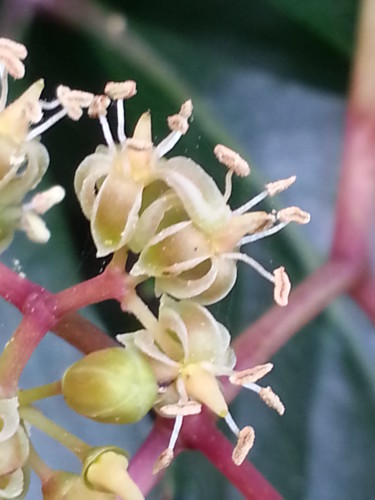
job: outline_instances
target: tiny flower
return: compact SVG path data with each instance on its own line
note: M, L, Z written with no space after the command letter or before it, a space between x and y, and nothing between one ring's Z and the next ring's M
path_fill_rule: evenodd
M119 137L119 145L115 145L106 118L102 113L99 117L108 146L107 150L102 147L84 160L78 168L75 177L75 189L85 215L91 222L91 232L97 248L97 256L104 256L127 245L135 235L143 198L144 189L157 181L168 186L176 192L186 212L198 226L217 226L220 219L228 216L228 209L222 199L222 195L211 178L197 164L186 158L175 158L167 161L162 158L176 143L184 132L192 107L190 102L182 105L179 116L185 124L181 127L172 125L172 133L157 146L153 146L151 130L151 118L149 113L144 113L140 118L135 128L133 138ZM122 114L119 114L119 121L123 121ZM162 187L155 197L163 191Z
M241 246L275 233L291 222L303 224L309 222L309 214L296 207L290 207L275 213L268 213L264 211L247 212L270 193L275 194L290 185L292 180L288 179L267 185L262 193L238 209L233 210L223 201L229 197L231 189L231 177L234 172L242 176L247 175L250 171L246 162L230 149L220 145L215 148L216 155L229 169L226 185L226 192L222 197L222 202L225 207L225 216L214 225L198 225L198 217L190 219L176 191L176 197L167 192L150 204L141 214L135 234L130 244L132 251L140 252L140 256L130 273L135 276L154 276L157 296L164 292L178 299L189 299L193 298L203 304L211 304L225 297L235 283L237 271L236 261L241 260L250 266L275 285L274 296L276 303L282 306L287 305L290 285L286 272L280 273L281 268L275 270L273 274L264 269L258 262L240 251ZM202 209L202 219L206 215ZM164 223L165 218L169 224Z
M160 388L155 408L165 418L176 418L168 448L161 455L155 465L156 472L169 465L173 457L173 453L184 418L194 414L200 413L202 404L206 406L217 415L224 419L238 440L233 456L234 461L238 466L243 460L254 442L254 431L250 426L240 430L232 418L220 387L218 377L227 376L230 382L256 392L267 404L281 414L285 411L279 398L268 388L263 388L255 383L273 368L270 363L239 372L234 369L236 358L230 346L230 335L227 329L215 319L207 309L193 301L186 301L177 302L164 295L161 299L158 321L147 329L128 334L117 335L117 339L128 348L135 347L145 356L154 372Z

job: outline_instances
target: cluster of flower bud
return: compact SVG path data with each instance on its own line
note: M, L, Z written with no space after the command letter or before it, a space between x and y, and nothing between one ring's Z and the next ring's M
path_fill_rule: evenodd
M169 446L161 455L155 465L155 473L169 465L184 417L200 413L203 404L226 421L238 440L233 453L233 462L241 465L253 443L255 434L251 426L239 429L229 412L218 377L227 377L231 383L255 391L265 403L282 415L285 407L270 387L261 387L256 382L273 368L270 363L241 371L235 371L236 360L228 330L214 318L205 306L221 300L230 292L236 281L238 260L248 264L273 284L275 303L286 307L291 284L284 268L280 267L270 272L241 250L244 245L276 233L291 222L306 224L311 216L297 207L290 207L269 213L265 211L251 211L261 201L286 189L295 182L295 176L267 184L261 193L240 207L233 209L229 204L233 174L244 178L250 174L250 167L242 157L224 145L216 145L214 153L219 162L227 167L225 189L222 193L212 178L193 160L183 156L164 158L187 130L193 109L190 99L185 102L178 113L168 118L170 134L157 145L153 144L150 112L143 113L137 123L132 137L126 137L124 102L136 93L135 82L108 82L103 95L95 96L88 114L100 120L106 144L100 146L79 165L75 177L75 190L84 214L89 221L98 257L129 251L138 257L129 272L137 284L154 277L156 295L161 296L158 318L152 314L134 291L128 292L122 308L134 314L143 325L143 330L116 336L130 354L138 352L151 369L157 383L157 395L145 399L163 417L175 419ZM81 407L71 396L79 385L78 378L72 383L68 372L64 378L63 389L67 403L81 413L99 420L90 409L90 402ZM117 142L113 137L106 112L112 100L117 102ZM115 396L114 401L107 409L111 414L109 421L117 421L109 408L117 405ZM82 388L96 377L87 373L87 381L82 380ZM72 373L86 364L83 360L71 368ZM90 369L95 365L94 357L89 355ZM109 373L112 369L109 357L105 363ZM123 411L120 407L117 419L121 420Z

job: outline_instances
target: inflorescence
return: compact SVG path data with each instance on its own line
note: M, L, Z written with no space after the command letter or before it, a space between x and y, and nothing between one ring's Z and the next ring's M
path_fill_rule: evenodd
M39 140L41 134L64 117L79 121L85 110L90 118L99 119L105 142L82 161L75 174L74 187L84 215L90 222L91 233L99 258L113 254L111 265L120 263L125 276L126 254L130 252L137 257L127 276L134 287L123 298L122 309L135 315L142 325L141 330L116 336L122 346L97 352L83 358L69 368L58 385L68 405L81 414L100 422L127 423L139 420L152 408L162 417L175 420L168 446L154 465L155 474L170 464L184 419L200 413L203 405L224 420L237 439L232 458L235 464L240 465L253 445L255 433L251 425L240 429L230 413L221 388L220 378L226 377L230 383L254 391L270 407L282 416L285 407L272 389L258 385L258 380L267 375L274 366L269 363L238 372L229 332L205 307L225 298L236 282L238 261L247 264L272 284L274 300L280 306L287 306L291 283L283 266L270 271L242 250L250 243L275 234L290 223L304 224L310 221L310 214L294 206L275 211L254 210L265 198L274 196L292 185L297 178L293 177L266 184L262 192L241 206L231 208L232 176L247 177L250 173L249 164L237 153L220 143L214 148L214 156L227 170L224 190L220 189L204 169L191 159L183 156L166 158L181 137L188 132L193 106L191 100L184 102L179 111L167 119L170 132L157 146L153 143L150 112L142 114L131 137L126 135L125 102L137 93L135 81L109 82L100 96L59 85L55 99L48 102L42 100L43 80L36 81L15 101L7 106L8 76L23 78L25 71L23 61L28 53L24 45L0 38L0 250L8 247L16 230L23 230L31 241L45 243L51 235L41 216L64 197L64 188L56 186L28 198L28 194L40 182L49 164L49 155ZM80 454L83 466L81 476L56 471L43 481L44 498L59 498L63 488L70 499L96 491L127 499L143 498L137 486L126 473L128 459L125 453L113 447L99 449L82 446ZM28 423L43 428L44 417L31 407L22 407L22 398L15 395L0 400L0 412L4 424L0 432L0 457L12 450L13 455L0 472L5 487L0 490L0 498L14 498L22 493L24 471L28 461L37 471L40 460L29 441ZM136 292L136 286L150 278L154 279L156 296L161 296L158 317L152 313ZM117 112L117 130L114 138L107 116L108 107L113 105ZM122 469L117 480L109 471Z

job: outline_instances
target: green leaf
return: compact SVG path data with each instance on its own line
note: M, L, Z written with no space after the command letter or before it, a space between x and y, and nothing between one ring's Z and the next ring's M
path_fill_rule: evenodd
M299 0L266 0L272 5L303 26L346 55L350 55L353 51L356 16L359 2L356 0L337 0L331 2L324 0L306 0L302 2Z

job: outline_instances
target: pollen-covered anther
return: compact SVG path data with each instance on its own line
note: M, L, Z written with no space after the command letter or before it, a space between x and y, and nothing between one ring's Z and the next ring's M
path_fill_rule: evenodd
M277 219L281 222L287 222L285 223L294 222L300 224L307 224L310 220L310 214L295 206L291 206L293 207L288 207L278 211L277 215Z
M187 401L189 402L172 404L162 406L159 411L163 415L167 417L174 417L179 415L182 416L187 416L199 414L201 412L202 406L200 403L193 401Z
M100 116L106 116L107 114L107 109L110 105L111 101L109 97L105 95L95 95L90 104L88 108L88 113L89 117L93 118L97 118Z
M291 176L291 177L266 184L265 188L267 189L268 195L272 197L273 196L287 189L295 182L296 178L296 176Z
M77 90L73 90L66 86L60 85L57 89L56 95L60 103L67 113L70 118L76 121L80 119L83 113L83 108L88 108L92 102L94 95L88 92Z
M107 83L103 92L113 100L126 99L133 97L137 93L136 82L132 80L128 80L121 82L114 82L112 81Z
M180 113L178 114L187 119L191 117L193 110L193 106L191 98L182 104L179 112Z
M255 438L255 431L251 426L247 426L239 431L237 444L233 451L232 455L232 459L235 465L240 466L243 462L247 456L250 450L253 446Z
M26 58L27 54L27 50L24 45L5 38L0 38L0 61L5 67L9 74L16 79L20 79L24 77L25 71L24 65L21 61Z
M55 205L59 203L64 199L65 195L65 191L62 186L56 185L45 191L36 194L32 199L30 204L32 209L39 214L43 214Z
M168 122L168 127L169 127L171 131L175 131L180 132L183 136L188 130L189 126L187 118L183 116L180 114L174 114L176 115L169 116L167 120Z
M24 111L25 117L30 123L34 124L38 123L42 120L43 116L43 113L42 108L39 101L26 101L24 107Z
M288 299L291 288L291 284L288 276L283 265L273 271L274 277L274 299L276 303L280 306L286 306L288 303Z
M165 469L170 465L173 460L174 456L173 450L166 448L160 455L156 461L153 468L153 473L154 475Z
M274 393L270 386L269 386L265 388L261 388L259 394L260 398L271 408L275 410L279 415L283 415L285 411L285 408L278 395Z
M270 372L273 368L273 363L267 363L265 364L256 366L242 371L236 372L232 375L231 375L229 379L232 384L241 386L245 384L252 383L256 382Z
M214 147L214 153L219 162L223 164L230 170L234 172L237 176L244 177L250 175L250 168L248 162L242 158L239 154L224 145L219 144Z

